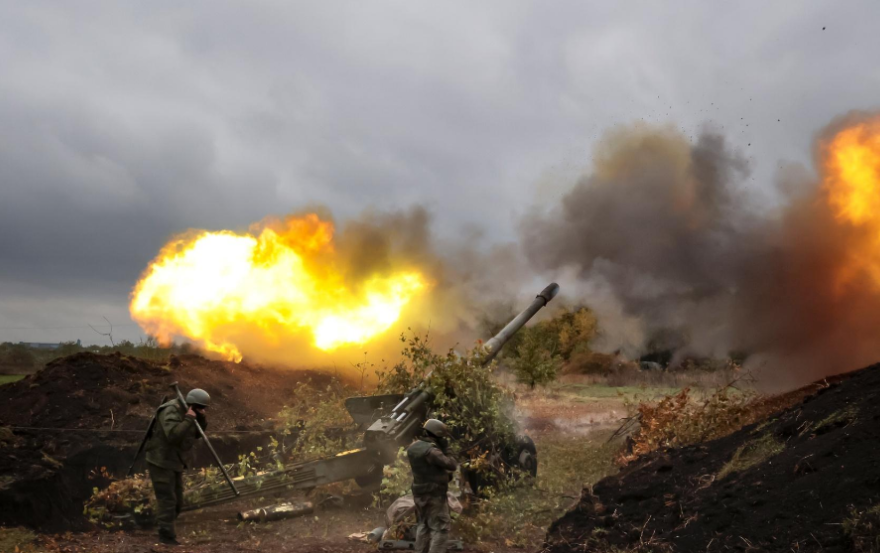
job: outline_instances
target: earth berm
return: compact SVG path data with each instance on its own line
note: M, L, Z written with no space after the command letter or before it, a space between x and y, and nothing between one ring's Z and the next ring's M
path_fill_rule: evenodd
M585 489L577 505L552 525L548 532L546 553L567 553L577 551L671 551L683 553L714 551L819 552L854 551L854 542L850 530L853 513L864 512L880 502L880 364L824 382L818 391L797 405L718 440L687 447L654 452L635 461L618 474L601 480L591 490ZM873 546L869 535L858 551L876 551Z
M210 360L194 355L181 356L168 365L120 355L81 353L51 361L45 368L17 382L0 387L0 525L21 525L46 531L90 528L81 509L94 488L107 486L108 476L121 477L130 463L149 420L164 395L174 394L168 384L178 380L184 393L192 387L207 387L212 397L209 417L211 440L223 459L236 460L238 453L250 451L268 440L270 421L290 399L290 394L296 382L309 378L324 382L328 376L306 371L289 371ZM213 464L206 448L195 448L191 461L194 468Z

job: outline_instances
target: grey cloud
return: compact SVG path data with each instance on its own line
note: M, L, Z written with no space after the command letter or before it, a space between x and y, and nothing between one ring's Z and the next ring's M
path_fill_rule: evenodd
M404 1L360 3L224 3L212 2L123 4L109 1L75 5L6 2L0 10L0 286L28 282L39 288L27 294L83 298L111 292L121 313L130 284L168 236L191 227L242 228L268 214L282 214L315 204L328 205L340 221L357 217L366 207L390 212L421 204L432 213L432 231L453 241L462 226L481 225L489 244L516 239L516 221L537 199L536 182L555 167L589 164L588 151L606 128L635 120L671 121L692 135L709 119L750 159L753 191L773 196L767 185L781 160L808 161L811 135L837 113L876 105L880 75L869 70L880 41L874 27L880 8L875 2L835 4L690 4L686 10L656 3L449 2L431 6ZM14 318L28 319L27 309L18 307Z

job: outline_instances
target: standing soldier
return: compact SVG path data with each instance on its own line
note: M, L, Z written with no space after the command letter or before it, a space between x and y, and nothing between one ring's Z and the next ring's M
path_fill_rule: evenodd
M418 525L415 546L416 553L445 553L450 521L447 496L448 484L457 466L455 460L448 456L447 450L449 433L445 424L437 419L428 419L423 426L423 436L407 448L407 455L413 472L413 484L412 488Z
M157 515L159 539L163 544L178 545L174 523L181 510L183 503L183 489L182 474L186 466L183 455L190 450L200 435L195 425L199 424L203 430L207 427L205 410L210 401L210 395L202 389L192 389L184 399L189 407L187 411L177 398L161 405L158 409L152 434L146 447L146 459L157 502Z

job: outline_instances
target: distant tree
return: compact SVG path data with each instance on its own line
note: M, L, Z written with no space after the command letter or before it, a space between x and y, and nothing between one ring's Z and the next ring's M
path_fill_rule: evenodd
M31 368L35 366L37 362L36 357L30 348L22 344L11 344L6 349L4 360L5 364L16 367L27 368Z
M548 332L546 327L536 326L525 331L512 360L512 368L519 382L529 385L532 390L539 385L544 385L554 380L561 365L561 359L554 348L547 348L548 342L553 342L547 339Z
M586 306L581 308L563 313L549 322L553 326L558 337L558 353L566 360L570 358L573 353L590 352L589 343L598 333L598 322L594 313Z
M56 350L55 350L59 357L67 356L83 351L83 348L79 342L68 341L66 342L61 342Z

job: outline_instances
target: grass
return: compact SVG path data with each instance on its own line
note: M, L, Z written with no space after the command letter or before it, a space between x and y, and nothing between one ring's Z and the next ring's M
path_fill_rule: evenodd
M761 437L739 447L735 452L731 460L722 467L717 476L718 481L722 479L734 472L740 472L748 469L763 462L771 457L781 453L786 446L771 434L767 433Z
M579 498L584 487L589 486L617 470L613 463L613 457L620 444L606 444L609 432L597 433L594 437L577 439L558 433L544 434L535 439L539 454L539 471L533 486L522 485L497 492L491 498L480 503L472 515L457 519L452 533L462 536L467 541L496 543L501 540L506 547L519 547L535 549L542 545L549 524L566 512Z
M598 399L619 398L633 400L639 397L661 397L679 392L679 388L655 387L643 387L634 385L628 386L613 386L597 383L571 383L559 382L548 388L554 391L565 392L572 394L584 399Z
M0 385L11 383L22 379L26 375L0 375Z
M837 425L841 423L848 424L856 420L858 413L858 409L854 406L849 406L844 409L839 410L833 413L818 423L815 428L815 432L821 430L827 427Z
M12 553L14 552L29 553L36 553L44 550L37 547L34 543L36 540L36 535L32 532L23 528L14 527L16 528L0 528L0 551Z
M844 534L851 544L853 551L859 553L863 552L866 553L880 551L880 504L861 510L851 508L849 517L842 522L841 526Z
M712 389L726 384L738 378L740 373L733 370L718 370L714 371L690 370L644 371L627 365L614 370L607 374L563 374L557 382L571 382L583 384L590 384L609 387L622 387L676 389L687 387L702 389Z

